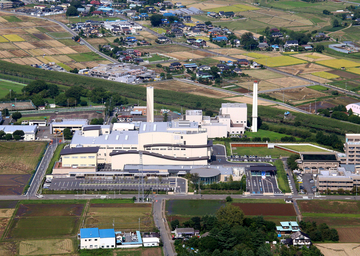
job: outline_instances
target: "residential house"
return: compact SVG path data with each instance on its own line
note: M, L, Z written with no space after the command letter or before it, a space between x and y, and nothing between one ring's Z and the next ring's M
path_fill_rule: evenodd
M199 67L198 70L201 71L210 71L211 69L211 67L207 65L203 65Z
M189 63L187 64L183 64L183 65L185 69L189 69L193 71L197 69L198 67L196 63Z
M159 38L158 36L158 41L161 45L162 44L169 42L169 39L167 37L161 36Z
M285 48L296 47L298 46L298 41L296 40L289 40L288 42L287 40L284 46Z
M161 24L165 26L167 26L169 23L170 22L166 19L161 19Z
M280 222L280 225L282 226L276 226L276 230L279 235L289 235L294 233L300 231L300 228L297 222L291 221L286 221L284 222Z
M163 13L163 16L166 17L171 17L175 16L175 14L170 12L167 12Z
M182 64L179 62L173 62L175 63L171 63L169 67L171 71L172 70L177 70L182 68Z
M176 37L182 37L183 35L183 31L180 29L173 29L171 30L171 34L172 34Z
M183 6L181 2L177 2L176 1L175 6L179 8Z
M261 68L261 64L258 64L258 63L254 61L251 66L252 69L260 69Z
M280 30L276 28L272 28L271 27L270 32L274 32L272 33L276 32L280 32Z
M306 50L312 50L313 49L312 45L302 45L302 47Z
M224 12L223 16L227 17L228 18L234 17L235 15L236 14L232 11L228 12Z
M282 241L284 244L289 245L297 246L302 247L304 246L309 247L311 244L311 240L308 235L302 232L302 231L298 231L290 235L290 237Z
M188 23L192 21L191 16L187 15L186 16L182 16L181 18L183 21Z
M326 33L320 32L316 34L314 39L317 41L328 40L330 37L325 34Z
M206 47L207 45L205 40L201 39L197 39L196 41L191 44L198 47Z
M218 67L220 71L226 71L230 70L230 67L228 65L224 64L217 64L217 69Z
M270 46L265 42L261 43L260 44L259 42L258 47L260 50L265 50Z
M195 236L198 232L195 231L194 228L176 228L174 232L175 236L172 238L176 239L183 238L187 238Z
M165 1L161 4L165 7L168 8L172 8L173 7L173 3L169 1Z
M188 38L187 41L187 43L192 44L195 42L196 42L197 39L193 38Z
M237 67L232 71L238 74L242 74L242 70L238 67Z
M160 235L161 234L152 232L150 233L143 233L143 235L142 239L144 247L156 247L160 245Z
M238 65L242 67L249 67L250 65L250 61L246 59L238 59L237 62Z
M271 37L274 38L283 38L283 34L280 32L275 32L271 34Z

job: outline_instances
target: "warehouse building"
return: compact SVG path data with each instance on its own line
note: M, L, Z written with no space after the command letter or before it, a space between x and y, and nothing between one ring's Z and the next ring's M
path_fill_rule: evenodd
M21 125L1 125L0 128L0 130L5 132L7 134L13 134L16 130L23 131L24 133L24 138L22 138L26 141L33 141L36 139L37 127L36 125L27 125L29 126Z
M69 128L72 132L76 131L81 130L83 126L88 125L88 120L86 119L56 119L51 122L50 125L50 132L51 134L58 133L62 133L65 128Z

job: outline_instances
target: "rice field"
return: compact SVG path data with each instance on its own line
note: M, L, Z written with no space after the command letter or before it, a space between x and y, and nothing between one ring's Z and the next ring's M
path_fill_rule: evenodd
M258 63L266 66L273 67L287 66L300 64L307 63L306 61L295 58L288 56L280 56L278 57L262 58L256 59L254 60Z
M248 53L244 54L244 55L255 58L268 58L270 57L266 55L253 52Z
M206 9L206 11L215 12L223 11L226 12L232 11L235 12L240 12L252 10L258 10L259 8L251 6L240 4L235 4L237 5L226 6L215 8L210 9Z
M342 59L331 59L333 60L328 60L318 61L315 63L330 67L334 68L339 69L343 67L348 68L356 67L360 66L360 63L348 60Z
M329 79L333 79L341 77L335 74L330 73L325 71L321 71L319 72L315 72L311 74L322 78Z
M315 55L305 55L304 57L315 59L319 59L322 57Z
M2 36L0 36L0 43L8 42L8 40Z
M360 76L360 68L349 68L345 70L352 73L359 74Z
M3 37L4 37L8 40L12 42L18 42L25 41L24 39L19 36L15 34L6 34L8 35L3 35Z

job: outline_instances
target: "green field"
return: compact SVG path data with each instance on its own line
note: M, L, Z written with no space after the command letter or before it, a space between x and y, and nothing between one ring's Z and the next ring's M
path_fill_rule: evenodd
M322 149L317 148L317 147L306 145L286 145L282 145L282 147L294 150L300 152L329 152L329 151Z
M50 115L46 116L28 116L22 117L19 119L17 120L19 121L16 121L21 123L22 121L37 120L42 120L46 119L49 120L50 116Z
M231 30L247 30L252 31L254 32L262 30L260 29L265 29L268 25L268 24L255 20L250 20L246 19L248 20L229 21L223 22L224 21L218 22L213 22L213 24L217 26L226 27Z
M67 71L68 71L72 70L72 68L62 63L55 63L58 65L63 68Z
M294 153L287 152L287 151L275 148L273 149L269 149L266 147L238 147L232 149L233 155L237 155L241 156L246 155L267 156L269 156L269 155L273 158L278 158L281 156L289 156L293 154Z
M280 160L276 160L274 164L276 166L277 170L277 177L279 189L284 193L289 193L291 192L288 181L286 173L284 169L283 162Z
M106 60L95 53L94 52L90 52L88 53L71 54L67 55L67 56L71 58L77 62L97 61L102 60Z
M259 137L264 138L262 137L267 137L269 138L271 142L278 141L282 140L280 139L289 135L283 134L282 134L275 132L267 130L263 130L259 129L258 132L254 133L255 132L250 132L246 131L245 134L246 136L250 138Z
M284 66L295 65L300 64L307 63L306 61L295 58L288 56L277 56L279 57L275 57L256 59L255 61L260 64L271 67L277 67Z
M0 79L0 98L4 98L8 93L9 95L9 91L12 90L17 93L21 93L22 88L27 85L11 81Z
M329 89L329 88L319 85L315 85L313 86L309 86L308 88L319 91L328 91Z
M222 11L227 12L231 11L236 12L240 12L252 10L258 10L259 8L251 6L239 4L235 4L237 5L226 6L215 8L210 9L206 9L206 11L214 12L218 12Z
M80 44L71 39L59 39L61 40L57 40L67 46L76 46Z
M48 32L47 34L56 39L59 38L65 38L70 37L71 39L72 35L67 32Z
M163 28L153 27L151 27L149 28L157 33L162 34L166 33L166 30Z
M166 203L166 207L167 215L171 215L194 216L199 216L215 214L216 212L220 207L225 205L225 203L221 201L215 200L168 200Z
M22 20L15 16L3 16L1 17L5 19L9 22L22 22Z
M318 71L320 72L315 72L311 74L322 78L329 79L335 79L340 77L340 76L324 71Z

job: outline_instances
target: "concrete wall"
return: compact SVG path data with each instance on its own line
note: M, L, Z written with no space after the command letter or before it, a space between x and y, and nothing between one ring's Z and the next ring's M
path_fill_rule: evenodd
M79 154L65 155L61 156L62 161L62 165L63 167L67 167L78 166L79 168L84 167L92 167L96 166L97 162L97 154L95 153L89 153L85 154Z

